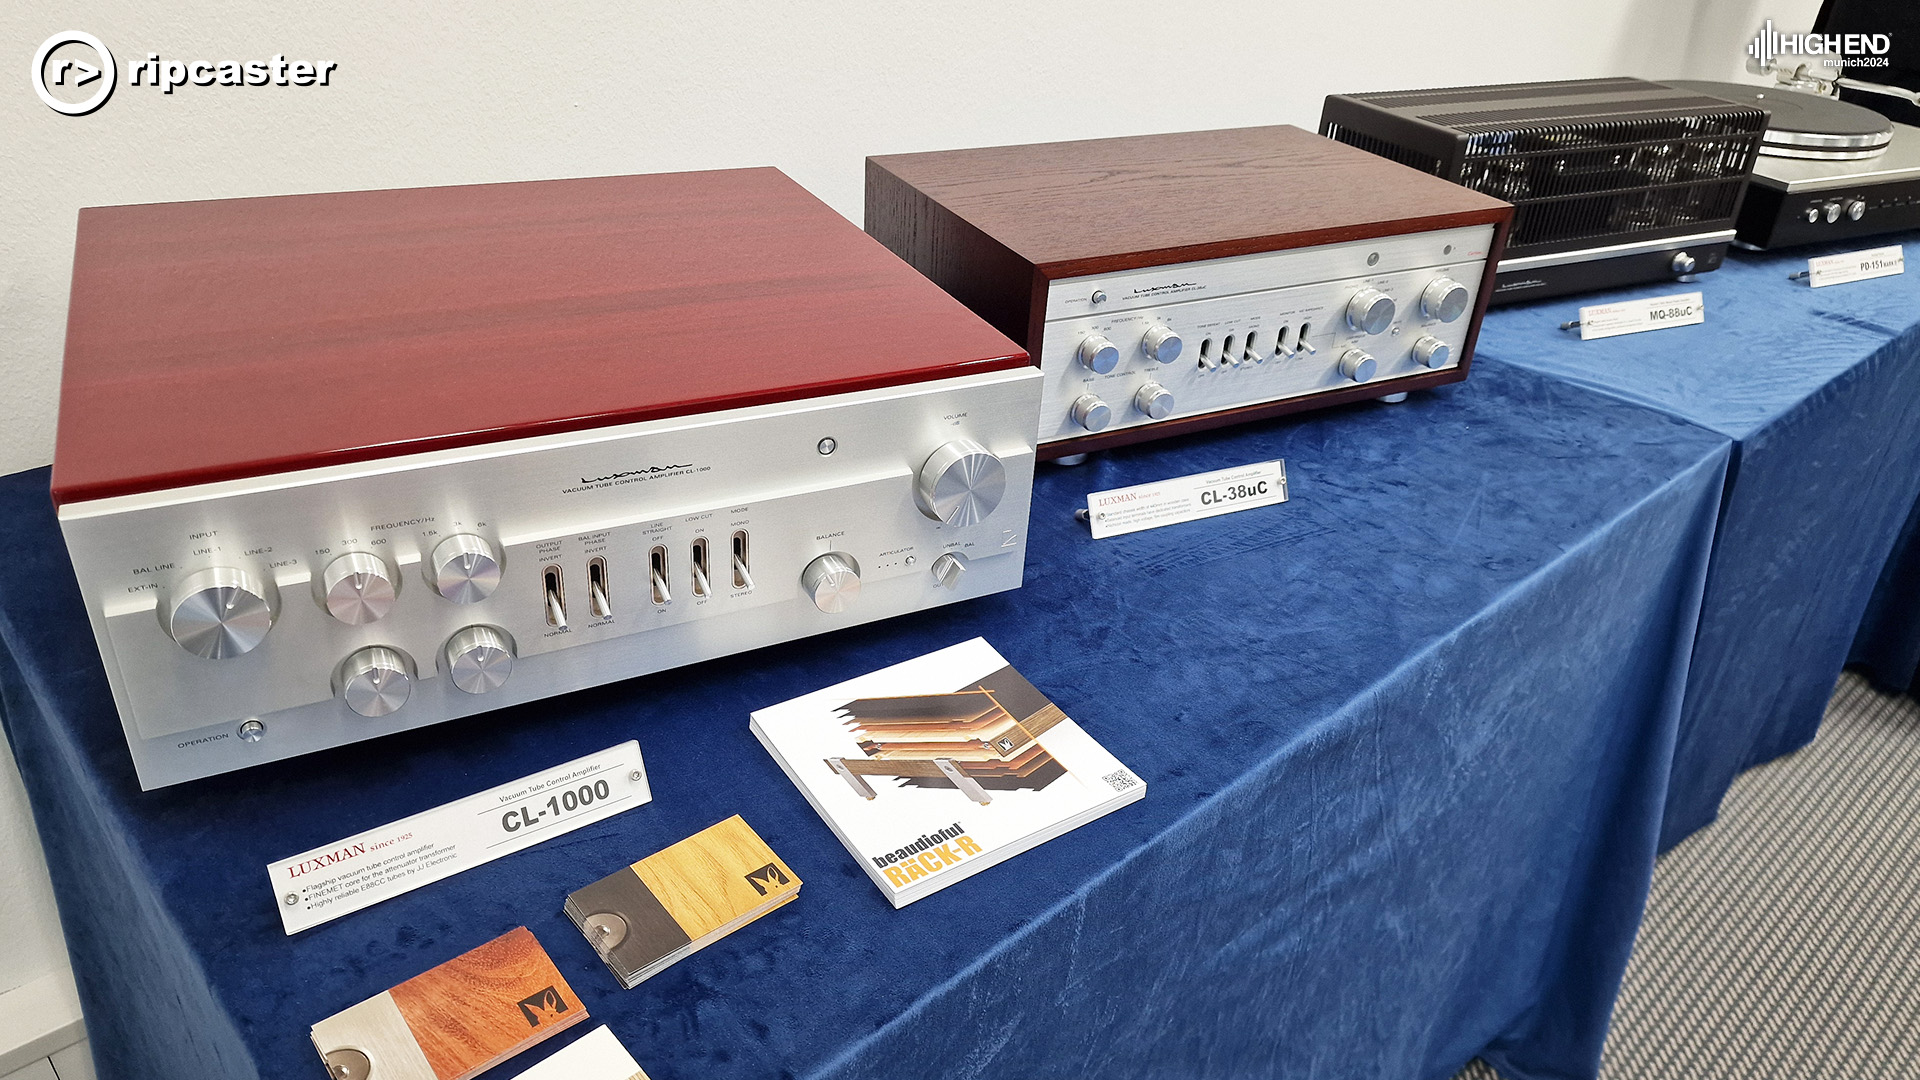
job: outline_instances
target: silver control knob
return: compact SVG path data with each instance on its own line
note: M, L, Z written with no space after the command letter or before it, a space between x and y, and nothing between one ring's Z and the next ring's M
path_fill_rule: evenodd
M182 579L172 594L171 602L161 607L166 630L184 650L202 658L216 660L242 655L261 645L276 619L278 597L271 584L237 568L217 567L196 571Z
M1174 394L1156 382L1148 382L1139 389L1134 398L1135 407L1152 420L1163 420L1174 411L1175 404Z
M1180 357L1183 347L1183 341L1177 333L1169 327L1162 324L1156 324L1147 331L1143 338L1143 348L1148 357L1162 364L1172 363Z
M456 632L444 645L442 655L444 665L454 685L463 692L476 695L487 693L500 688L510 677L515 658L514 643L504 630L487 625L474 625Z
M1825 221L1829 223L1837 222L1842 212L1842 205L1837 201L1830 201L1823 206L1823 216Z
M370 718L384 717L400 709L409 699L415 674L413 662L399 650L382 646L370 646L352 653L336 669L333 679L333 691L355 714Z
M842 552L830 552L816 558L804 568L801 578L802 587L821 611L830 614L837 614L846 610L859 594L861 583L857 561L849 554Z
M1853 198L1846 202L1844 208L1845 214L1850 220L1857 221L1862 219L1867 209L1867 204L1861 198Z
M1090 432L1098 432L1106 428L1111 420L1111 408L1100 398L1090 392L1078 397L1073 404L1071 413L1075 421Z
M931 519L953 526L973 525L989 517L1002 500L1006 485L1006 471L1000 459L979 443L965 438L941 445L923 464L918 474L915 490L916 501L922 513Z
M1809 206L1805 212L1806 219L1808 223L1817 223L1821 215L1821 209L1817 206Z
M1697 261L1689 252L1681 251L1674 254L1669 266L1673 273L1680 275L1692 274L1697 266Z
M1470 293L1464 285L1449 277L1442 276L1429 283L1421 295L1421 310L1426 316L1445 322L1452 322L1465 312L1470 302Z
M323 603L332 616L347 625L362 625L382 619L392 610L397 594L397 583L384 559L366 552L351 552L335 559L325 568L320 580Z
M1412 356L1416 364L1435 369L1445 366L1450 358L1450 347L1443 341L1431 335L1423 335L1413 343Z
M1079 360L1088 368L1099 374L1111 373L1119 364L1120 356L1117 346L1104 336L1097 334L1090 334L1080 343L1077 353Z
M959 552L950 552L941 555L930 567L931 574L940 585L949 589L956 588L959 581L969 568L969 559Z
M1374 357L1357 348L1348 348L1342 355L1338 365L1343 375L1357 383L1365 383L1373 377L1377 367L1377 363Z
M1362 289L1354 295L1347 306L1346 317L1351 329L1370 335L1381 333L1391 325L1396 312L1395 302L1383 292L1370 287Z
M502 568L492 545L483 538L469 534L458 534L444 539L434 549L425 567L428 580L443 597L456 603L471 604L485 599L497 588Z

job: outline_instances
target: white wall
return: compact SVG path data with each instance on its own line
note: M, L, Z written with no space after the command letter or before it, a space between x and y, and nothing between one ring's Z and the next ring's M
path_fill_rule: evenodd
M0 4L0 474L50 461L75 212L86 205L774 164L857 222L865 154L1282 122L1313 128L1327 92L1609 75L1734 77L1746 40L1767 14L1785 28L1804 28L1818 0L1657 0L1436 0L1044 3L1037 0L579 3L449 5L75 1ZM327 89L186 87L170 95L122 84L101 112L73 119L45 108L20 77L41 40L70 29L101 36L125 66L152 51L179 60L265 59L275 53L340 64ZM10 762L0 776L0 990L25 982L64 962ZM431 407L426 391L406 391L400 407Z

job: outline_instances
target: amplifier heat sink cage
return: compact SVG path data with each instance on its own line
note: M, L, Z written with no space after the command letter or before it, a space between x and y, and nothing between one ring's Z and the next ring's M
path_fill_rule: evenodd
M1764 109L1633 77L1328 96L1319 131L1331 138L1515 204L1514 222L1491 301L1497 304L1662 280L1718 269L1724 257L1768 121Z
M1464 379L1511 212L1510 205L1296 128L1276 126L875 157L867 161L866 228L878 239L1027 349L1045 377L1040 418L1042 460Z
M86 209L80 215L52 495L141 785L155 788L1016 587L1022 579L1041 378L1025 352L775 169L755 169Z

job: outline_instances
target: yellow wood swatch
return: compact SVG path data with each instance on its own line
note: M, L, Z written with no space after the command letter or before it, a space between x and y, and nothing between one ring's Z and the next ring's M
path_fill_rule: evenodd
M690 938L696 941L784 893L797 891L801 881L737 814L635 864L631 867Z

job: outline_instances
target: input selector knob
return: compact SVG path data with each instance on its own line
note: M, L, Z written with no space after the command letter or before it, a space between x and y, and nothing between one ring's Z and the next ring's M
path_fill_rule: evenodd
M1171 328L1162 324L1156 324L1147 331L1143 338L1143 348L1148 357L1162 364L1169 364L1178 359L1183 349L1183 342L1180 336Z
M263 642L276 619L278 598L272 584L242 570L225 566L199 570L183 578L173 592L170 602L162 608L167 631L185 651L206 659L217 660L238 656L253 650Z
M356 651L345 659L335 671L332 685L336 694L355 714L370 718L384 717L398 710L409 700L415 672L412 661L398 650L382 646L370 646Z
M916 501L922 513L931 519L953 526L966 526L978 523L992 514L1006 491L1006 471L999 458L979 443L965 438L941 445L923 464L918 473L915 490Z
M1071 414L1076 422L1090 432L1098 432L1105 429L1111 423L1111 408L1095 394L1087 393L1079 396L1072 405Z
M1097 374L1106 374L1112 372L1119 365L1120 355L1117 346L1104 336L1097 334L1089 334L1079 345L1077 353L1079 361Z
M1157 383L1149 382L1141 387L1135 396L1134 402L1137 409L1152 420L1161 420L1168 416L1175 410L1175 396L1164 387Z
M474 625L456 632L445 644L442 655L445 667L454 685L463 692L476 695L488 693L501 687L510 677L515 658L514 644L504 630L487 625Z
M1429 283L1421 294L1421 307L1424 315L1445 322L1452 322L1465 312L1471 298L1466 287L1454 279L1443 276Z
M1431 335L1423 335L1413 343L1412 356L1416 364L1435 369L1445 366L1450 358L1450 347L1443 341Z
M1396 313L1396 305L1392 298L1379 290L1370 287L1362 289L1354 295L1347 306L1346 317L1352 329L1370 335L1381 333L1391 325Z
M1373 356L1357 348L1348 348L1342 355L1338 365L1343 375L1355 382L1363 383L1372 379L1378 364Z
M827 614L837 614L845 611L858 596L861 584L857 561L849 554L842 552L830 552L816 558L804 568L800 583L818 609Z
M457 534L442 541L434 548L426 567L427 578L441 596L456 603L471 604L486 599L498 587L501 571L500 562L491 544L483 538L470 534Z
M325 607L333 617L348 625L363 625L384 618L392 609L397 595L397 584L384 560L367 552L351 552L334 559L323 571L321 583Z

